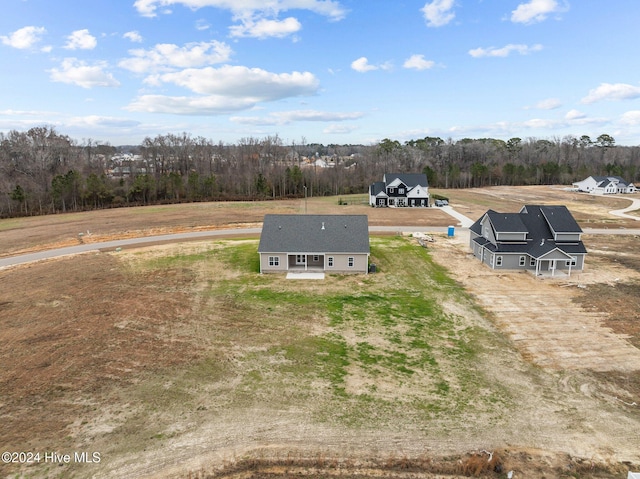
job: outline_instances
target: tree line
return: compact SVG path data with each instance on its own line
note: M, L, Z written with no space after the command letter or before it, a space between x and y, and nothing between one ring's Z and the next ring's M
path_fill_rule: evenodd
M276 199L309 196L341 195L366 192L372 182L381 180L385 172L425 173L432 188L463 188L493 185L566 184L594 175L622 176L626 181L639 182L639 146L617 146L613 137L603 134L594 139L587 136L548 139L512 138L507 141L489 138L457 140L427 137L402 143L388 138L371 145L325 145L306 142L303 137L299 143L285 144L278 135L261 138L242 138L233 145L183 133L147 137L140 145L116 147L89 139L80 143L48 126L0 134L0 217L43 214L121 206L193 201Z

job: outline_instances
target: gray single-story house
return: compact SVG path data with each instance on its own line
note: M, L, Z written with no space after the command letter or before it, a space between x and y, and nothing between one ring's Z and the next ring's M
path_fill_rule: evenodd
M558 270L570 275L572 271L583 271L584 261L587 252L581 238L583 232L569 211L565 206L550 206L526 205L517 213L499 213L490 209L470 227L470 247L475 257L493 269L508 270L526 270L538 275L555 275Z
M258 250L260 258L260 273L273 273L295 271L313 271L331 273L367 273L370 251L368 225L368 217L364 215L287 215L267 214L264 219Z

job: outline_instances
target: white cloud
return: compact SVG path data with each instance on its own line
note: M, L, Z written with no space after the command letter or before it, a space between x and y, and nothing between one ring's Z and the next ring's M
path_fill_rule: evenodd
M546 110L551 110L559 108L562 104L560 100L556 98L548 98L537 103L535 106L537 109Z
M240 25L230 27L230 32L232 37L251 37L263 39L270 37L274 37L281 38L290 35L299 31L302 27L300 23L296 18L289 17L281 21L275 20L261 19L257 21L247 20Z
M72 34L67 37L67 43L64 48L72 50L81 49L89 50L95 48L97 44L96 38L90 34L88 29L73 31Z
M198 115L218 114L249 109L261 102L277 101L285 98L316 94L320 83L310 72L272 73L261 69L227 65L219 68L187 69L182 71L157 75L153 79L156 84L171 83L185 88L203 96L195 97L174 97L158 95L144 95L128 106L128 110Z
M589 91L588 95L580 101L584 104L588 104L603 100L628 100L640 97L640 87L627 84L617 83L618 84L603 83L596 88Z
M111 74L104 71L107 66L106 62L99 62L93 65L87 65L86 63L75 58L65 58L61 65L61 69L53 68L50 72L52 81L77 85L87 89L95 87L118 87L120 84Z
M9 109L7 110L0 110L0 115L5 116L37 116L41 117L53 114L51 112L35 110L15 110Z
M122 118L109 117L94 115L90 115L88 116L71 118L65 122L71 126L80 127L114 127L118 128L127 127L134 127L140 125L140 121Z
M323 129L323 133L328 134L347 134L352 132L358 129L358 127L350 125L338 124L340 125L331 125Z
M512 11L511 21L515 23L522 23L529 24L544 21L549 14L565 11L568 8L560 6L556 0L530 0L529 2L520 4L516 9Z
M369 71L376 70L377 67L369 64L367 57L361 57L351 63L351 68L356 71L363 73Z
M326 16L334 20L340 20L346 15L347 11L338 1L332 0L272 0L267 2L260 0L136 0L134 6L141 15L150 17L157 16L157 7L165 7L178 4L195 10L206 7L212 7L229 10L239 17L245 17L257 12L262 16L267 15L277 16L281 12L295 9L308 10L318 14Z
M369 64L367 57L361 57L351 63L351 68L356 71L363 73L370 71L377 70L391 70L391 64L387 62L382 64L376 65Z
M314 110L294 110L296 111L274 112L267 117L234 117L230 119L236 123L256 125L284 125L298 121L317 121L321 122L332 121L347 121L360 118L364 115L359 112L339 113L318 111Z
M123 33L123 37L135 43L140 43L144 40L138 31L131 31L124 34Z
M315 76L309 72L273 73L257 68L249 68L242 66L232 66L226 65L219 68L188 69L178 72L162 74L158 76L158 80L165 83L172 83L200 94L211 95L217 94L238 97L250 97L255 98L259 101L271 101L293 96L310 95L316 93L319 83Z
M640 125L640 110L632 110L634 111L629 111L623 114L620 122L624 125L635 126Z
M46 33L46 29L44 27L26 26L19 29L7 36L0 36L2 43L8 46L19 49L28 49L32 47L41 40L41 36Z
M424 55L418 54L414 54L404 62L403 67L409 69L426 70L432 68L436 63L430 60L425 60Z
M128 51L131 57L121 61L118 66L137 73L146 73L175 68L187 68L226 62L232 54L232 49L226 43L215 41L210 42L190 43L180 47L174 44L157 44L151 50L137 49Z
M523 55L542 50L543 46L539 44L531 46L520 44L509 44L500 48L491 47L487 48L479 48L473 49L468 52L471 56L476 58L487 57L507 57L513 52Z
M570 121L583 119L587 116L586 114L575 109L572 109L566 113L565 118L566 119Z
M199 19L198 21L197 19L195 26L196 30L200 31L204 31L209 29L210 28L210 24L204 19Z
M130 111L139 111L153 113L166 113L184 115L210 115L223 114L252 108L256 104L256 100L251 98L239 98L216 95L197 97L175 97L160 95L142 95L125 108Z
M446 25L454 19L455 15L452 11L454 4L454 0L434 0L430 2L427 2L421 10L422 11L427 22L427 27L438 27Z

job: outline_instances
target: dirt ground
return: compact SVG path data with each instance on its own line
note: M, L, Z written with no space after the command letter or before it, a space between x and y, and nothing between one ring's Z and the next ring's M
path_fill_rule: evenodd
M224 229L258 226L262 221L264 214L291 214L296 213L323 214L367 214L371 226L447 226L452 224L452 218L437 208L420 209L372 208L366 204L367 199L363 194L339 198L349 204L340 206L336 197L309 198L305 204L304 199L279 201L222 203L198 203L110 209L91 212L0 220L0 257L46 249L75 245L81 241L86 243L181 232ZM612 216L608 211L628 206L631 201L618 197L614 198L575 193L560 186L528 186L524 187L499 187L453 190L432 190L448 197L456 210L474 220L478 218L489 208L499 211L516 212L525 204L564 204L570 209L583 228L636 228L640 222Z
M408 423L405 430L340 432L329 426L312 426L303 410L277 414L257 408L242 416L242 428L231 413L208 411L200 426L181 420L173 438L159 437L156 449L139 452L140 458L134 466L126 450L121 451L121 464L104 470L98 477L330 477L457 477L482 474L504 478L508 467L519 472L513 477L625 477L629 466L640 471L640 306L637 293L640 282L640 240L636 237L587 236L584 241L589 251L585 272L562 278L537 279L526 273L496 273L470 258L467 236L458 233L454 238L438 237L428 247L434 256L470 294L485 313L472 313L460 304L447 304L450 314L462 314L509 338L509 347L494 351L495 373L521 391L518 411L522 417L508 418L466 439L464 429L419 440ZM54 445L61 451L92 449L115 429L134 437L140 421L135 402L124 401L117 389L138 383L144 378L157 377L160 384L167 372L190 363L206 348L197 325L189 322L188 295L194 272L177 267L146 273L145 280L121 267L114 255L91 254L0 271L0 362L0 443L34 451ZM303 202L223 205L219 204L174 205L1 221L0 232L4 255L78 242L78 231L89 241L259 223L264 213L304 212ZM628 200L579 196L549 187L447 191L455 208L474 219L489 208L516 212L524 203L567 204L583 227L636 228L634 221L611 217L607 211L628 206ZM448 226L452 218L437 209L422 210L373 209L363 205L337 206L334 198L307 202L308 213L368 214L371 225ZM476 449L478 444L499 444L500 472L482 465L489 454ZM163 255L177 249L198 252L202 244L145 247L145 257ZM15 470L0 466L0 473L14 475ZM164 420L158 401L158 422ZM221 278L230 272L216 271Z

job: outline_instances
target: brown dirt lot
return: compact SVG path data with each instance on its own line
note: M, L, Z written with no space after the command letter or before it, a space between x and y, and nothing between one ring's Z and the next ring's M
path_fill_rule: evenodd
M278 326L253 331L241 325L214 325L192 314L200 306L193 303L209 281L229 281L235 273L221 265L198 271L170 262L166 268L141 269L138 264L176 254L198 254L210 247L207 243L155 246L120 254L90 254L0 271L0 364L0 446L29 451L110 451L99 469L71 469L68 477L133 477L330 477L457 477L486 474L490 477L506 477L506 470L515 469L517 477L624 477L631 463L640 471L640 322L637 290L640 285L639 238L592 236L584 238L590 252L585 272L570 278L536 279L525 273L496 274L470 258L464 234L451 239L440 235L428 247L431 253L469 293L481 309L475 310L462 301L446 302L447 313L466 320L460 327L480 326L496 336L495 348L483 356L487 375L510 390L516 404L506 417L480 413L465 424L438 423L426 436L412 417L396 417L397 423L374 430L354 428L342 431L337 425L310 420L308 411L296 410L294 398L283 400L287 407L273 410L266 404L233 404L228 390L246 387L227 373L252 354L229 345L214 368L204 368L198 361L225 341L232 345L239 331L252 331L258 353L279 336L291 333ZM265 213L304 212L301 201L279 203L175 205L0 221L0 237L6 254L77 242L77 231L91 231L91 240L257 224ZM548 200L548 187L447 191L454 207L475 219L488 208L516 212L523 203L567 203L583 227L636 228L635 222L609 216L608 210L627 206L628 200L590 197L562 192ZM421 210L375 209L360 205L337 206L336 198L308 200L308 213L369 214L371 225L451 225L451 218L438 209ZM25 475L58 478L63 468L21 468ZM195 387L195 399L182 397L172 385L181 381L209 386ZM485 468L486 448L500 456L502 473ZM233 312L243 308L230 297L208 307ZM349 292L363 287L359 278L347 278L338 286ZM317 285L289 286L302 294L317 295ZM300 316L307 328L319 328L313 317ZM269 375L269 365L254 364L256 374ZM0 474L13 474L17 469L0 465ZM157 430L148 427L149 417L157 423ZM127 437L127 443L114 444L114 439ZM381 283L385 277L383 272L373 279Z

